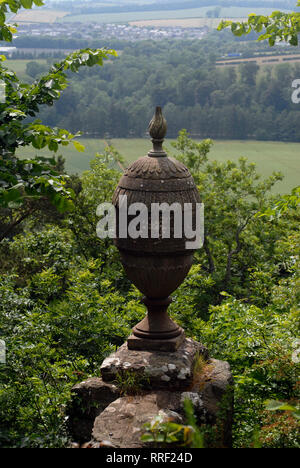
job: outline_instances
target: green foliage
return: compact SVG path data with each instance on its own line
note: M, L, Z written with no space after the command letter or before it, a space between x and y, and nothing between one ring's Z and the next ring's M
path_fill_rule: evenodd
M75 148L81 151L83 147L73 139L80 134L73 135L68 131L43 125L40 120L31 121L40 110L41 105L52 106L55 100L59 99L62 91L68 86L67 71L78 72L79 68L85 66L103 65L103 60L116 55L116 51L103 49L85 49L69 54L66 59L53 65L50 71L32 84L21 83L15 74L3 67L0 61L0 77L5 86L5 102L0 104L0 207L9 208L16 207L46 196L62 212L71 207L72 192L64 187L65 179L51 168L52 160L39 158L31 160L19 160L15 155L16 150L20 147L31 145L38 150L48 147L49 151L56 153L60 145L66 146L73 141ZM5 13L9 10L15 14L21 8L31 9L33 5L42 6L43 2L39 0L9 0L0 2L0 40L12 41L12 32L16 32L15 28L5 24Z
M142 442L150 443L156 447L168 447L171 443L177 447L196 448L204 448L204 440L202 434L197 426L193 406L190 400L186 399L184 402L184 407L187 424L185 425L172 422L172 418L168 421L165 414L159 413L150 423L146 423L144 426L145 431L141 438Z
M276 203L274 207L270 208L262 213L258 213L258 216L268 216L272 217L276 216L280 216L285 213L292 208L297 209L300 203L300 185L299 187L295 187L290 195L285 195L280 198Z
M14 278L1 277L0 285L1 305L1 320L0 335L5 339L7 348L7 364L0 366L0 399L1 427L0 434L1 446L27 446L46 447L59 446L67 440L63 416L63 407L69 393L65 383L74 381L71 368L64 359L59 358L52 347L49 338L49 328L44 319L44 313L30 299L27 291L18 290L14 288ZM22 439L19 434L23 434Z
M35 78L39 75L47 71L47 69L46 65L41 64L35 61L31 61L26 64L26 74L31 77L34 78Z
M50 151L56 153L60 145L66 146L73 141L76 149L82 151L82 146L74 138L80 134L74 135L65 130L49 127L41 124L39 120L23 123L24 119L35 116L39 111L39 107L44 104L51 106L55 100L59 99L62 91L67 87L67 71L77 72L81 66L103 65L103 60L115 52L101 49L95 50L86 49L69 55L65 60L52 66L50 72L42 77L31 85L20 83L15 74L1 67L0 74L6 85L6 102L0 105L1 133L1 185L0 204L5 207L9 206L10 201L24 203L27 196L36 198L46 194L59 209L65 209L66 199L70 197L70 193L65 191L62 183L64 179L49 168L49 161L47 166L41 164L41 157L34 160L19 160L14 157L16 150L21 146L31 145L38 150L47 146Z
M270 237L275 241L281 235L277 225L269 225L269 231L262 229L264 225L262 219L257 219L256 214L260 212L270 204L272 199L269 193L276 181L283 179L279 173L275 173L267 179L262 180L257 172L255 165L242 158L236 163L229 161L222 163L215 161L208 161L207 155L212 142L207 140L199 144L190 139L186 131L181 131L178 140L174 145L179 152L177 158L189 167L198 187L202 201L205 207L205 232L204 245L202 251L197 252L197 265L189 277L179 290L178 301L182 302L183 311L189 305L198 310L201 317L206 317L207 308L209 304L216 304L221 300L220 293L225 290L229 293L233 293L239 297L246 297L249 293L249 285L254 269L265 269L270 272L269 261L273 264L274 244L270 245ZM209 274L204 275L204 271Z
M200 377L202 373L204 368L207 363L204 358L201 354L197 353L195 357L195 358L193 366L193 373L194 379L196 379Z
M72 198L73 194L71 190L65 187L66 181L66 176L59 175L55 170L50 167L56 162L52 159L38 158L31 160L19 160L15 158L0 159L0 180L1 184L0 193L0 207L5 208L18 208L22 206L30 204L32 201L44 198L50 199L61 213L73 207Z
M136 395L144 393L146 388L150 388L149 384L150 384L150 377L144 374L139 374L129 369L125 371L117 373L115 383L119 389L122 395Z
M21 83L15 74L0 65L0 78L5 84L5 102L0 105L0 198L1 216L4 221L0 236L2 256L0 282L0 336L5 340L7 348L7 363L0 366L0 413L1 417L0 446L21 447L64 447L68 441L65 420L65 408L70 395L71 388L80 376L84 376L98 368L104 357L114 349L114 345L120 345L129 333L130 312L124 304L124 298L120 296L105 273L105 260L88 261L81 258L71 230L53 226L15 238L14 242L9 242L6 237L25 219L30 231L34 220L27 221L43 198L49 199L62 213L71 208L72 188L66 186L66 177L54 170L57 163L54 159L38 157L34 159L20 160L15 156L17 148L32 145L37 151L47 147L50 152L56 153L60 145L65 146L72 142L77 150L83 151L82 145L73 139L79 135L54 127L42 125L40 120L32 120L43 105L52 106L68 85L67 72L78 72L80 67L102 65L104 60L117 54L112 50L88 48L68 55L65 60L53 65L50 71L31 84ZM10 41L16 28L5 24L5 14L9 9L15 14L22 7L43 6L42 0L0 1L0 39ZM131 305L134 318L138 308L130 296L127 305ZM125 311L123 321L117 320L123 306ZM15 273L8 276L7 271Z
M176 157L193 171L196 183L199 183L199 178L202 167L208 160L208 154L213 144L213 141L209 139L198 143L189 138L189 133L184 129L179 132L178 138L175 143L172 143L172 146L179 152L179 156Z
M269 411L290 411L292 414L296 419L300 419L300 410L294 406L290 404L288 404L278 401L272 400L268 400L266 403L266 409Z
M294 267L294 273L287 279L282 279L278 285L271 287L272 299L266 308L262 309L230 297L219 306L212 307L209 321L203 325L200 334L203 342L207 344L213 356L230 361L235 379L235 415L236 421L234 434L235 446L251 446L258 426L265 428L258 435L259 440L263 437L263 446L271 446L268 441L272 428L276 426L276 439L277 447L281 446L280 440L289 432L290 420L289 415L283 417L274 415L271 419L265 414L265 402L266 398L288 402L281 407L289 412L299 399L299 386L298 382L299 368L299 362L295 357L295 345L298 341L299 319L299 311L298 307L299 299L299 270L298 263ZM295 437L291 435L282 445L295 446ZM289 297L288 302L282 295L283 289Z
M20 285L24 285L28 281L35 275L47 271L51 271L57 275L64 276L72 263L78 263L77 250L71 233L52 225L48 225L36 233L28 231L24 234L15 236L14 242L3 241L0 248L2 260L0 269L0 273L4 274L8 271L12 271L19 276Z
M113 284L110 266L100 259L86 261L81 256L72 256L76 250L76 244L70 231L50 227L37 235L19 236L16 241L2 247L11 249L9 259L15 253L15 272L22 272L22 279L16 275L0 275L0 337L5 340L7 348L7 365L0 365L0 392L1 446L56 447L63 446L69 442L65 424L65 409L70 397L71 388L79 380L97 373L104 358L122 344L130 332L132 325L143 316L143 309L136 299L136 293L129 291L127 296L120 294Z
M120 172L113 168L115 160L111 153L111 148L107 147L103 155L97 154L95 158L91 163L91 170L84 172L78 184L78 180L74 177L71 184L76 194L76 203L75 208L67 221L69 228L73 231L79 247L87 259L90 256L96 258L100 256L114 263L117 252L109 239L101 239L97 237L96 228L99 219L97 216L97 208L100 204L111 200L120 176ZM116 277L120 276L116 270Z
M244 23L223 20L219 25L218 30L230 27L233 34L238 37L248 34L253 31L257 33L261 33L258 40L261 41L268 40L270 46L274 46L277 40L285 41L294 46L298 46L298 36L300 32L300 12L288 13L284 13L279 11L275 11L269 16L257 15L253 14L249 15L248 22ZM300 6L300 2L298 0L298 6Z
M52 269L47 269L49 270L44 270L40 273L33 275L31 281L29 287L32 292L32 296L38 299L39 298L47 303L52 300L59 296L62 290L61 278L58 275L54 274Z
M271 411L265 411L263 414L261 431L257 434L258 440L259 448L299 448L299 438L300 434L299 427L299 422L291 413L291 411L283 411L279 413Z

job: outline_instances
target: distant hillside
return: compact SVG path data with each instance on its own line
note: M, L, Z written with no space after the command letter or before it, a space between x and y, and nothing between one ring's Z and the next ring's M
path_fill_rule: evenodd
M105 2L74 0L47 0L44 5L66 10L70 11L74 14L111 13L118 12L142 11L165 10L173 10L204 7L214 7L219 6L224 8L231 7L240 7L261 8L265 7L275 9L295 9L296 0L220 0L211 1L209 0L162 0L158 2L157 0L108 0Z

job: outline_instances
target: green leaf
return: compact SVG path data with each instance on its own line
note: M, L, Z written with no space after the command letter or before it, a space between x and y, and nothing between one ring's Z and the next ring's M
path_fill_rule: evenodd
M284 411L297 411L297 409L295 407L285 403L279 401L273 400L268 400L265 402L266 408L267 410L271 411L275 411L279 410Z
M77 141L74 140L73 142L74 146L75 147L77 151L82 152L86 151L85 150L85 146L81 144Z
M48 144L49 150L52 151L57 152L58 148L58 143L56 141L52 140L50 140L50 142Z
M154 442L154 439L153 435L149 434L144 434L141 436L141 440L144 442Z
M20 191L17 189L14 188L7 190L4 196L6 203L13 202L19 199L20 199L21 195Z
M289 42L289 43L294 46L298 46L298 36L296 33L294 36L293 34Z
M54 81L52 78L51 80L47 81L44 85L46 88L51 89L53 87Z
M46 144L45 139L43 135L36 135L32 141L32 144L34 148L38 149L42 149L45 145Z
M30 9L32 8L33 0L21 0L21 2L22 6L26 9Z
M228 297L231 297L231 295L225 291L221 291L223 292L220 292L220 295Z

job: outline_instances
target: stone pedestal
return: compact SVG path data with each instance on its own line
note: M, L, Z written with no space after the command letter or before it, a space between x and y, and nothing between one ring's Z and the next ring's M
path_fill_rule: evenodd
M144 424L151 421L159 413L165 421L172 421L182 424L186 423L183 402L187 398L192 401L197 419L199 425L217 425L218 439L215 444L219 447L230 447L233 410L233 398L232 379L229 363L209 358L207 350L201 344L186 338L176 352L156 352L131 350L126 343L104 361L101 367L101 378L90 379L75 386L73 390L72 410L70 413L69 424L74 441L81 442L91 440L89 446L97 447L135 448L148 447L141 440Z
M149 389L175 389L179 390L188 388L192 384L193 374L193 364L197 356L202 356L204 360L208 360L208 351L200 344L188 338L183 341L183 343L176 352L151 351L139 351L128 349L127 343L121 346L116 353L113 353L109 358L105 359L101 367L101 371L102 379L106 382L113 382L117 375L123 375L127 372L130 371L138 377L144 376Z

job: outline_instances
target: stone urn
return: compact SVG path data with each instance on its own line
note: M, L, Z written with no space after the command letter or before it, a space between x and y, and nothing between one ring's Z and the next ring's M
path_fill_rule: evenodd
M123 266L128 277L132 282L145 296L143 301L147 308L148 314L141 322L134 327L133 333L128 340L128 348L142 350L176 351L185 338L184 331L168 316L167 309L172 300L170 296L182 283L190 270L193 260L194 249L187 248L187 242L192 240L186 236L185 231L184 214L189 213L189 220L195 227L196 219L196 211L199 207L200 199L196 185L189 171L183 164L167 155L162 147L167 128L167 124L160 107L156 107L155 115L149 125L149 133L152 138L153 148L146 156L140 158L129 166L120 180L113 197L113 203L116 209L117 219L117 228L115 244L119 250ZM140 228L141 235L132 237L128 233L127 229L134 218L129 207L137 203L142 203L145 208ZM167 209L157 216L158 208L163 206ZM169 219L161 219L168 214L168 206L175 209L169 209ZM153 219L153 206L155 206L156 219ZM169 220L169 230L163 231Z

